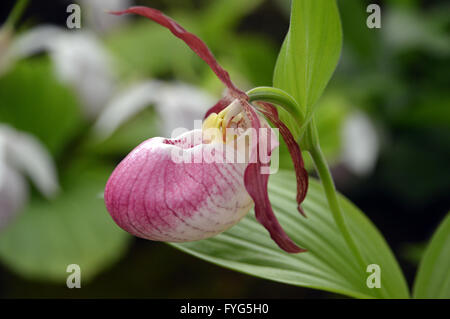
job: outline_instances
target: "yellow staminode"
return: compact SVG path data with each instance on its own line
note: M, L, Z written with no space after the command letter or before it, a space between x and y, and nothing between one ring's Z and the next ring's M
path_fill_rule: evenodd
M234 140L237 136L234 130L228 130L232 122L236 122L242 119L242 115L238 113L242 112L242 107L238 101L235 101L228 106L224 109L218 114L214 113L210 114L204 121L202 127L203 134L203 138L205 142L219 142L226 143Z
M212 113L205 119L202 126L203 138L204 142L210 143L215 142L223 142L222 137L222 132L221 130L223 119L224 118L215 113Z

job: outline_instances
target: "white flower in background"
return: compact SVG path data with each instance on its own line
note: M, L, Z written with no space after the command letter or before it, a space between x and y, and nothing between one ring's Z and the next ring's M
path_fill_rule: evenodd
M100 136L105 137L110 134L123 123L149 105L154 105L163 119L163 134L170 134L174 128L184 127L188 129L192 127L194 120L201 120L205 111L213 104L214 99L203 91L189 85L177 83L167 83L150 80L138 83L121 92L114 94L117 90L117 84L111 69L111 60L94 34L82 31L70 32L55 26L42 26L33 29L17 37L12 46L12 54L17 58L25 58L46 50L50 55L55 65L56 73L60 80L74 88L81 100L86 116L92 119L102 113L95 126Z
M179 83L167 83L160 81L154 80L150 81L138 83L121 92L114 97L99 117L93 129L99 137L105 139L111 135L121 125L147 107L151 106L155 107L162 119L162 123L163 131L160 133L169 136L175 128L181 128L192 129L195 120L202 120L206 110L214 104L214 98L203 91L190 85Z
M6 125L0 125L0 229L6 226L15 214L19 212L24 205L28 196L28 189L24 176L29 177L38 190L47 198L51 198L57 194L59 190L59 186L55 167L51 157L45 148L36 138L29 134L18 131Z
M10 222L16 213L20 212L27 198L27 186L23 177L16 171L8 166L4 162L0 161L0 231Z
M128 20L128 17L119 17L110 15L105 12L110 11L118 11L126 9L132 5L132 1L128 0L78 0L82 10L83 17L87 23L87 26L97 32L101 32L102 33L110 30L120 25L125 21Z
M386 42L387 46L390 50L398 50L400 51L418 47L438 56L450 56L450 43L447 32L444 27L444 22L440 28L438 23L431 20L435 17L412 9L397 8L394 6L387 11L384 20L384 24L381 30L381 34Z
M342 134L343 147L342 156L342 160L346 167L355 174L361 176L368 174L374 169L377 160L379 149L379 140L375 129L368 116L361 112L354 112L347 117L343 125Z
M54 26L39 26L16 37L12 45L12 55L17 58L25 58L42 51L47 51L54 62L56 74L62 82L67 84L73 88L77 93L82 103L85 115L89 118L93 118L99 113L101 109L107 102L115 90L115 80L112 71L110 57L94 34L86 31L79 31L73 32Z

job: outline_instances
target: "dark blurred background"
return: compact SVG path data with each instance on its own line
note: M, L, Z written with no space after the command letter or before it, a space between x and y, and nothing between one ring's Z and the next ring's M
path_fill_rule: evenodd
M333 169L338 189L359 207L373 222L385 237L397 257L410 285L413 281L420 257L429 238L450 207L450 38L450 6L448 1L403 0L377 1L339 0L344 36L344 46L341 61L318 110L320 136ZM0 297L100 297L137 298L141 297L204 298L325 298L338 296L324 292L281 284L237 273L205 262L176 250L168 245L132 238L126 250L80 289L67 289L64 282L58 283L22 275L0 261ZM270 0L252 1L245 9L234 12L221 11L219 1L201 0L151 0L133 2L164 10L198 33L210 46L225 66L245 86L270 85L277 52L288 29L289 17L289 4L287 0ZM185 69L174 67L168 62L141 64L148 56L145 27L141 20L132 18L122 24L108 28L84 25L88 18L83 16L83 28L92 27L104 45L120 63L116 72L122 80L144 77L183 81L204 88L209 92L220 95L220 88L202 64L186 51L180 53L187 65ZM363 114L376 138L376 150L370 160L375 164L362 171L354 171L341 154L352 140L344 140L341 133L351 114ZM31 1L18 29L18 34L41 24L52 24L65 27L67 1ZM58 170L62 170L70 149L80 141L87 122L78 127L63 151L53 153ZM379 3L382 9L382 29L367 29L365 8L370 3ZM117 162L126 154L125 149L97 151L96 157L102 161ZM15 1L1 1L0 22L5 19ZM29 59L43 59L47 53L41 52ZM154 49L163 51L168 45L158 43ZM8 117L0 110L0 121L8 122ZM127 145L138 144L132 138ZM38 196L33 188L32 197ZM223 13L224 21L218 21Z

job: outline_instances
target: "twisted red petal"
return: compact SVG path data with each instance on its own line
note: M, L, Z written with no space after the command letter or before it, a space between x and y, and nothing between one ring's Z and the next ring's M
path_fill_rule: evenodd
M268 194L268 182L269 174L262 174L260 169L264 166L260 161L258 144L261 125L258 115L252 106L246 102L243 102L245 111L252 122L252 126L256 131L257 136L252 138L252 143L250 161L244 173L244 183L247 191L255 204L255 217L269 232L271 237L278 245L281 248L287 252L294 253L305 252L306 250L299 247L293 242L285 232L277 220L271 206Z
M222 68L216 60L214 56L205 43L195 35L187 31L175 21L158 10L151 8L140 6L135 6L122 11L118 11L110 12L111 14L120 15L131 13L146 17L152 20L171 31L174 35L182 40L202 59L207 63L218 77L228 88L232 96L236 97L244 97L246 96L244 92L240 90L233 84L227 71Z
M279 119L278 112L275 106L270 103L264 102L259 102L255 103L259 106L259 110L279 129L282 136L289 150L294 166L296 175L297 187L297 197L298 209L301 214L306 217L305 213L301 207L301 204L304 200L306 196L308 187L308 174L304 166L302 155L300 148L290 131L284 123Z

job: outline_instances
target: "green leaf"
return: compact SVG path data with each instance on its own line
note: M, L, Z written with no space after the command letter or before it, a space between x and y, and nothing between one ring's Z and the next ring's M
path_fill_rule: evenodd
M335 0L293 0L292 4L290 28L280 51L274 74L274 86L283 89L294 97L307 115L307 121L312 115L314 106L321 95L332 75L339 59L342 45L342 33L338 9Z
M111 170L101 166L81 165L70 169L69 175L63 176L63 184L64 192L56 200L49 202L39 198L34 198L27 209L20 215L16 221L2 232L0 236L0 260L13 271L27 278L60 282L65 282L68 275L65 270L69 264L78 264L81 268L82 282L86 282L120 257L127 247L127 243L130 236L116 226L107 212L101 195L108 176Z
M0 77L0 122L8 123L16 128L33 134L41 140L53 154L58 154L76 133L82 120L78 102L73 92L56 79L51 61L45 57L39 57L18 62L8 73Z
M450 298L450 214L449 212L433 236L423 257L416 277L413 292L414 298L446 299Z
M295 197L296 184L294 172L288 171L280 171L269 178L269 189L270 199L277 217L289 236L302 247L308 248L308 252L299 254L287 254L276 246L267 232L256 220L253 213L249 213L241 222L226 232L212 238L200 241L172 245L188 253L215 264L251 275L288 284L324 290L359 298L408 298L409 294L405 280L396 260L382 236L369 220L351 203L340 195L340 202L351 231L362 252L367 264L378 264L381 268L381 288L368 289L366 279L370 274L360 268L350 252L334 222L321 186L317 181L310 179L310 186L306 200L302 205L308 217L304 218L297 212Z

